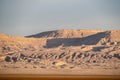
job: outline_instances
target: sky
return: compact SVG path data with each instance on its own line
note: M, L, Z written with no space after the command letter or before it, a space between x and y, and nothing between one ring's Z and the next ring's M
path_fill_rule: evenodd
M120 0L0 0L0 33L23 36L34 34L46 31L62 29L101 29L103 30L120 29Z

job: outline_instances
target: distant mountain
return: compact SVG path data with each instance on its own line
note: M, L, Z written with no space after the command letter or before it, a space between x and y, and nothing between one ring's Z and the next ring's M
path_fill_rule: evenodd
M28 36L25 37L29 37L40 38L73 38L84 37L90 35L95 34L99 32L103 32L103 30L56 30L52 31L49 31L36 34Z
M52 39L48 39L46 45L48 47L54 47L62 45L65 46L73 46L88 45L115 45L120 43L120 34L119 36L120 32L119 30L114 30L110 31L100 31L102 32L98 31L86 31L82 32L82 31L80 32L84 34L81 36L80 34L80 37L78 33L76 38L76 34L74 37L73 35L66 38L66 35L64 38L63 36L61 37L55 38L57 37L53 38L52 36Z
M3 44L3 42L1 42L1 41L5 41L4 42L4 46L5 44L7 45L8 43L14 45L21 47L22 46L29 46L29 45L33 47L34 46L40 47L38 46L49 48L57 47L61 45L65 47L66 46L73 46L90 45L108 45L119 44L120 42L120 30L111 30L107 31L99 30L56 30L54 31L43 32L38 34L37 34L24 37L13 36L2 34L0 34L0 38L0 43Z

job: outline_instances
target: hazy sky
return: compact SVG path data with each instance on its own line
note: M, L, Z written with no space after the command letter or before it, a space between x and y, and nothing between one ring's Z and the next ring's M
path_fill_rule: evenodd
M46 31L60 29L102 29L106 30L113 29L120 29L120 0L0 0L0 33L4 33L14 35L19 35L23 36L41 32Z

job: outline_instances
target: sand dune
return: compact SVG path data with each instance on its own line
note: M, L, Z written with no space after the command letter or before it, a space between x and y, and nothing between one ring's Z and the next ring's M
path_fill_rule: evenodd
M56 31L51 31L39 33L37 34L24 37L5 35L7 34L0 34L0 74L5 74L9 73L18 74L22 73L29 74L48 74L46 73L53 74L67 74L67 72L73 72L70 74L87 75L100 75L104 73L103 75L120 75L120 30L111 30L107 31L99 30L54 30ZM94 71L99 70L96 72ZM16 71L19 70L19 72ZM90 73L93 72L93 74ZM36 72L33 71L35 70Z

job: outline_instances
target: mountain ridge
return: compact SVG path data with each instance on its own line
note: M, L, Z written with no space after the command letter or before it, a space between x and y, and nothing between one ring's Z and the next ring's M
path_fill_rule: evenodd
M64 38L62 37L67 38L72 38L86 36L92 34L94 34L98 32L102 32L104 30L80 30L66 29L68 30L62 29L64 30L57 30L49 31L38 33L33 35L27 36L25 37L30 37L39 38L43 37L47 38L51 37L52 38ZM85 33L85 34L84 35L84 33Z
M39 34L31 37L27 37L13 36L4 34L0 34L0 64L1 62L0 68L0 72L4 73L8 73L8 71L12 73L18 73L18 69L20 70L19 73L23 72L28 74L30 72L33 73L35 69L36 70L40 73L43 71L50 70L53 72L57 71L59 74L58 70L62 71L64 73L67 71L74 71L74 73L80 74L82 70L83 71L90 70L89 76L93 71L96 72L96 68L100 70L96 73L100 75L99 73L106 71L110 70L112 72L111 70L117 70L117 73L115 72L118 76L120 72L120 30L100 31L92 30L86 30L88 31L82 30L83 31L77 30L59 30L57 31L43 32L39 37ZM24 70L29 70L29 72L28 71Z

